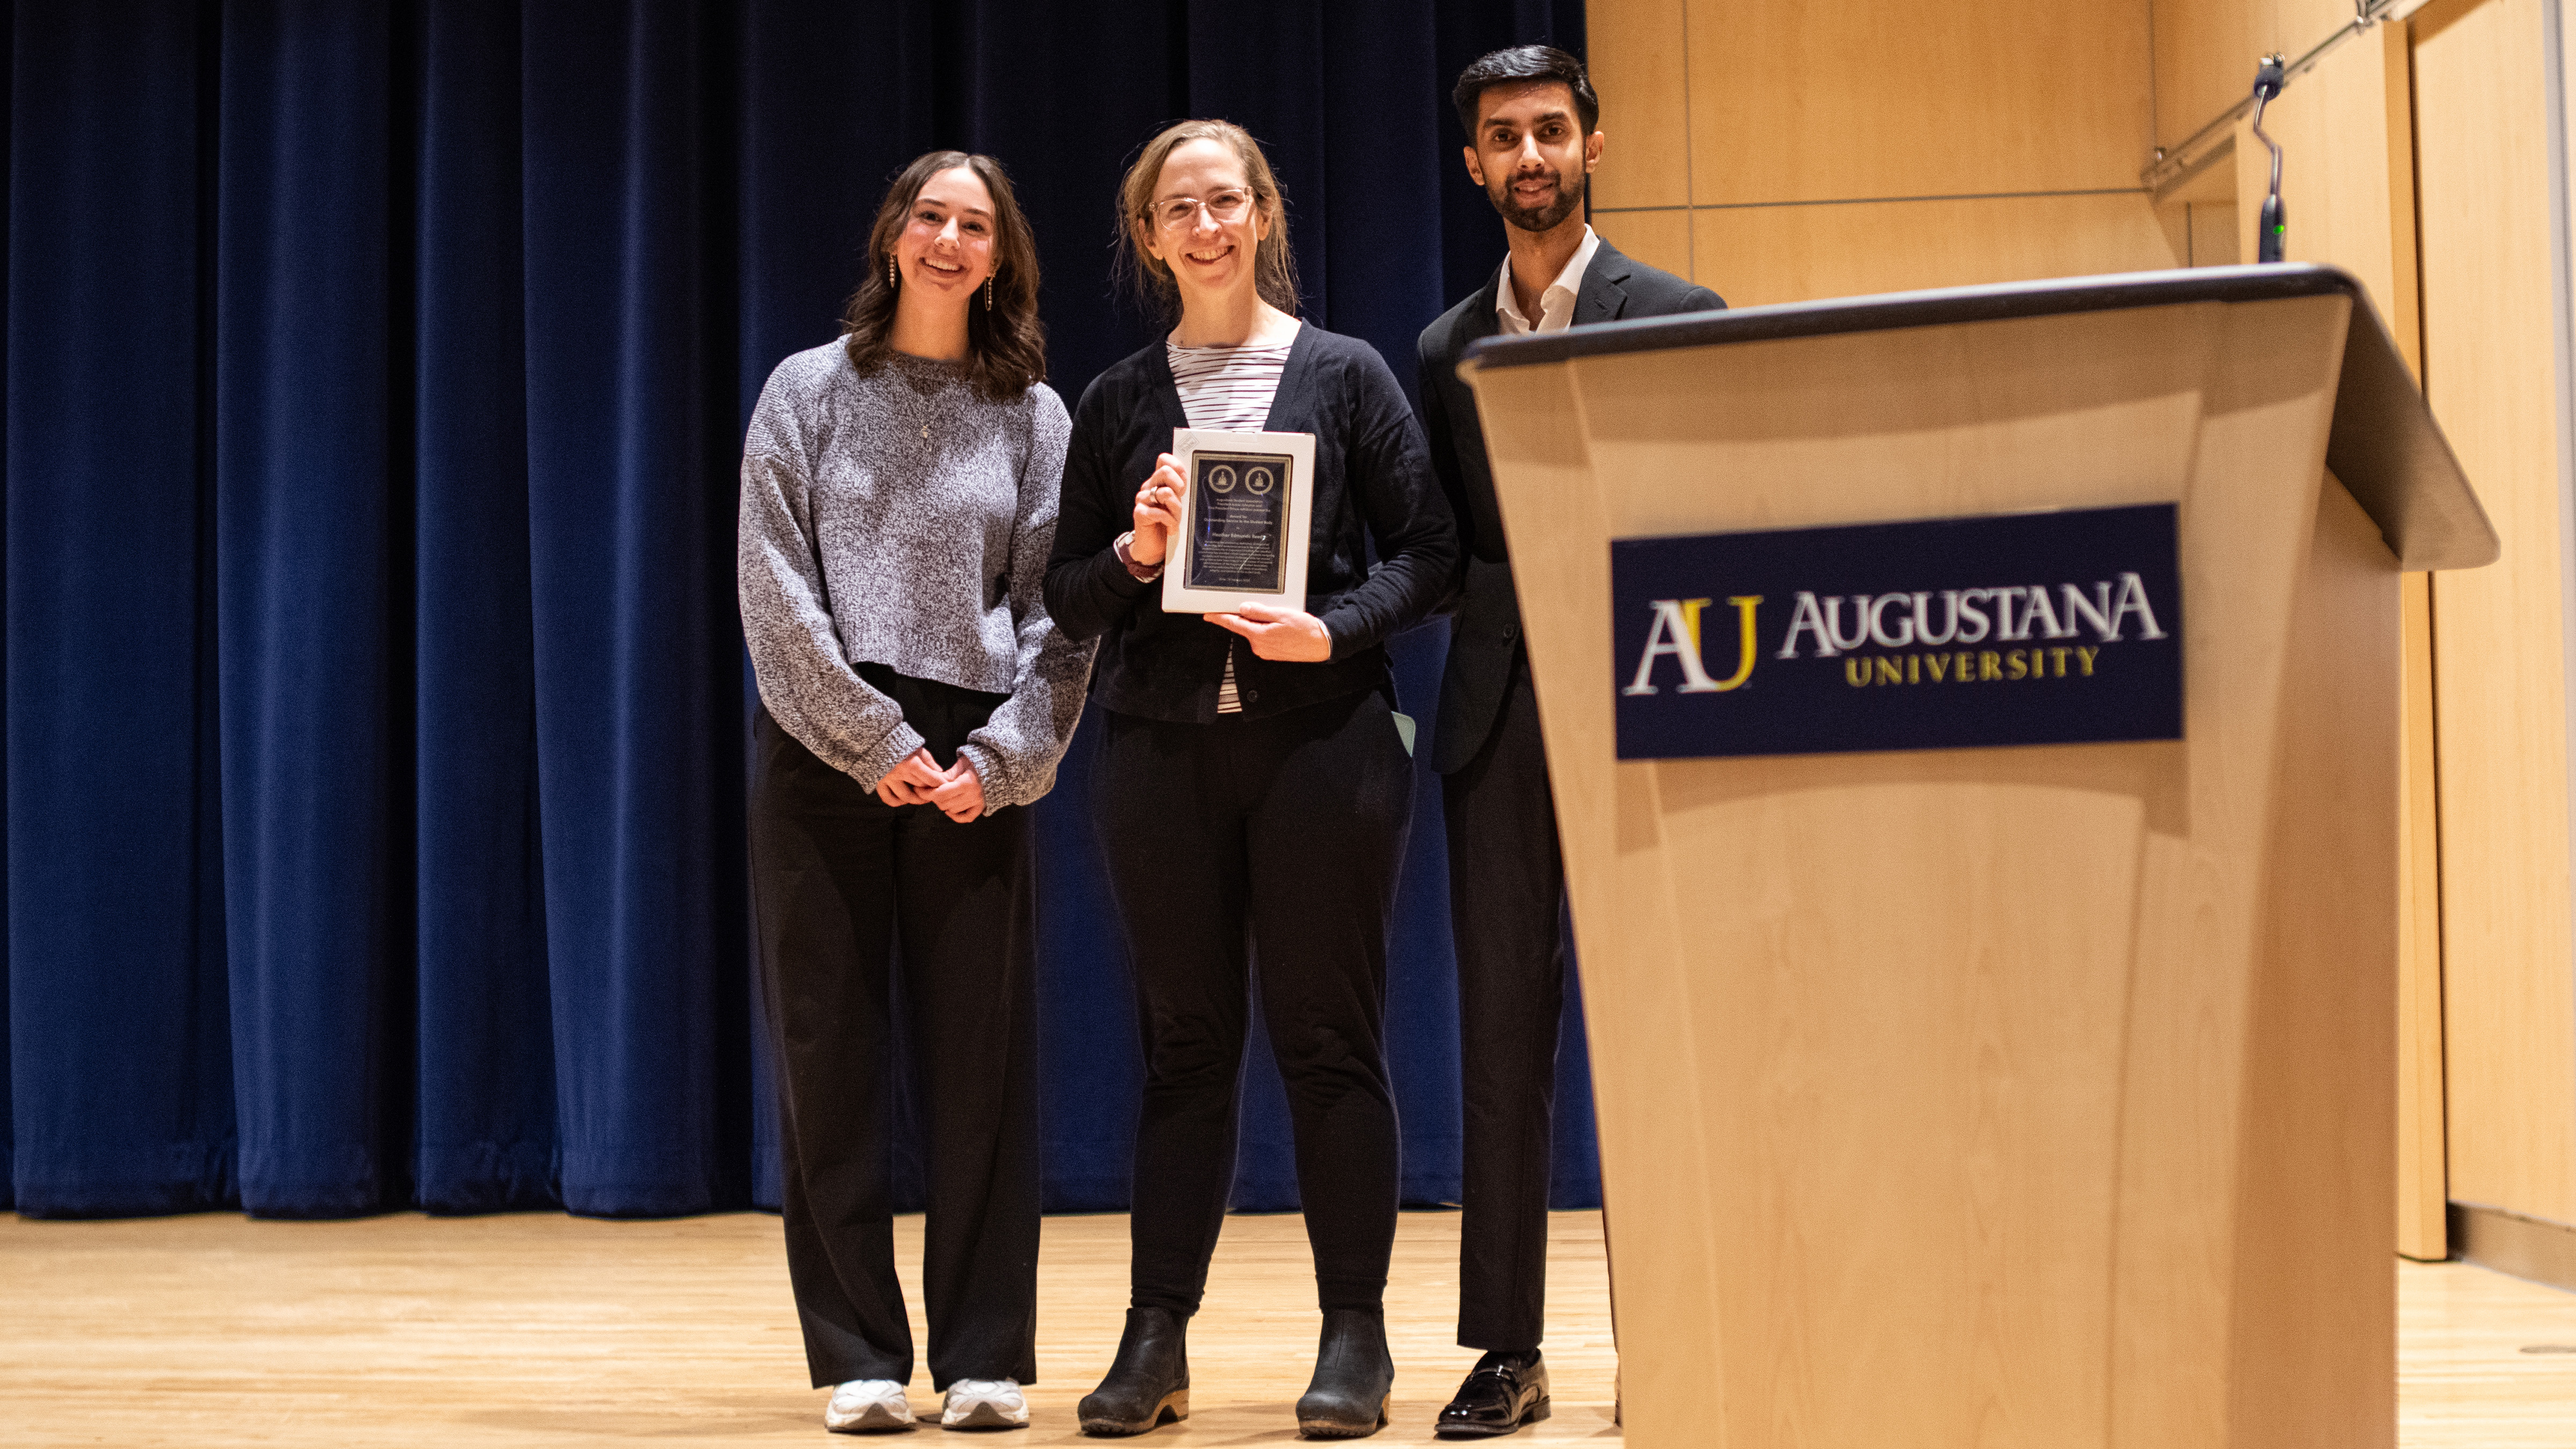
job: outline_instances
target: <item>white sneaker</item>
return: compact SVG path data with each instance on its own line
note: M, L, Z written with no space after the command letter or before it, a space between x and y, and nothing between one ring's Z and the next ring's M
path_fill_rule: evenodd
M1020 1428L1030 1424L1029 1412L1019 1385L1013 1378L992 1380L958 1379L948 1387L941 1419L942 1428L961 1429Z
M891 1380L873 1379L846 1381L835 1388L824 1414L827 1429L836 1432L872 1432L908 1428L915 1422L903 1385Z

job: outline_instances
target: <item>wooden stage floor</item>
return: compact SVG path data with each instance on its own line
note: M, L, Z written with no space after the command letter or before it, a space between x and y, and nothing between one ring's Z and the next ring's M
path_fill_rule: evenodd
M605 1222L536 1214L454 1219L402 1215L335 1223L258 1222L225 1215L98 1223L43 1223L0 1215L0 1444L163 1444L308 1446L859 1443L822 1434L820 1392L807 1389L774 1217L752 1214L652 1222ZM2401 1443L2416 1449L2562 1449L2576 1442L2576 1296L2456 1264L2400 1266ZM1316 1320L1300 1219L1267 1215L1229 1219L1192 1345L1195 1417L1137 1443L1180 1446L1293 1442L1290 1405L1310 1371ZM1104 1215L1046 1221L1034 1429L997 1440L1022 1445L1081 1443L1071 1409L1114 1352L1124 1297L1125 1219ZM1475 1355L1452 1344L1457 1217L1424 1212L1404 1216L1388 1306L1398 1372L1396 1422L1371 1445L1431 1445L1432 1416ZM1552 1223L1550 1358L1558 1408L1554 1419L1507 1442L1614 1441L1606 1285L1597 1214L1564 1213ZM898 1223L901 1260L917 1265L920 1220ZM925 1371L913 1385L916 1410L934 1406Z

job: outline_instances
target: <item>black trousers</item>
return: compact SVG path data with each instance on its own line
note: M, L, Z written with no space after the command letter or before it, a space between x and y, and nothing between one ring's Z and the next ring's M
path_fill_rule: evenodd
M1454 936L1458 960L1464 1113L1459 1344L1484 1350L1521 1351L1538 1347L1543 1330L1555 1070L1566 973L1558 921L1565 877L1527 656L1518 653L1494 731L1475 758L1443 781Z
M927 804L892 808L781 730L763 710L755 723L755 772L749 816L762 977L778 1062L786 1254L813 1384L912 1377L914 1347L893 1257L890 1190L894 1032L905 1029L926 1097L928 1192L924 1276L931 1372L937 1389L960 1377L1035 1380L1034 1332L1040 1193L1035 1081L1034 911L1027 810L1009 809L960 825ZM863 670L899 703L944 767L1000 697ZM891 986L899 968L910 1021L895 1022Z
M1411 808L1411 763L1383 697L1369 692L1255 720L1228 717L1204 726L1107 714L1093 784L1094 811L1131 957L1138 1019L1146 1057L1131 1212L1131 1303L1189 1314L1198 1308L1235 1174L1239 1086L1254 983L1292 1115L1300 1191L1322 1308L1375 1308L1382 1303L1398 1201L1399 1143L1384 1046L1388 929Z

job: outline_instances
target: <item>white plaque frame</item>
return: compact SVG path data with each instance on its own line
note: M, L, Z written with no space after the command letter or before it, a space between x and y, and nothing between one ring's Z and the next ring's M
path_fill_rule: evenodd
M1167 548L1161 607L1168 613L1234 613L1246 599L1292 611L1304 611L1311 544L1314 436L1303 432L1245 432L1175 429L1173 451L1189 484L1182 501L1182 526ZM1189 588L1190 543L1197 529L1202 496L1193 462L1198 452L1277 454L1288 462L1288 504L1283 541L1282 587L1277 590Z

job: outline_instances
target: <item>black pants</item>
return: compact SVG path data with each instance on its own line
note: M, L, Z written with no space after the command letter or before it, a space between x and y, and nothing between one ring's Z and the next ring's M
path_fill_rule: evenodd
M756 721L750 832L762 975L778 1063L787 1260L813 1384L912 1377L914 1348L893 1257L889 1186L894 1042L891 979L899 961L909 1008L909 1041L926 1097L928 1196L924 1274L931 1372L937 1389L960 1377L1035 1380L1034 1331L1040 1192L1035 1083L1034 914L1027 811L1012 808L960 825L929 805L890 807L780 729L763 710ZM999 697L863 670L898 702L944 768Z
M1518 655L1494 731L1475 758L1443 781L1454 936L1458 960L1464 1114L1459 1344L1484 1350L1521 1351L1538 1347L1543 1331L1554 1082L1565 971L1558 920L1564 880L1549 779L1526 655Z
M1322 1308L1376 1308L1382 1301L1398 1203L1398 1124L1383 1051L1388 927L1411 809L1411 764L1384 699L1364 693L1260 719L1180 725L1108 714L1092 792L1112 888L1131 952L1138 1018L1148 1066L1138 1126L1131 1221L1133 1306L1196 1311L1235 1174L1240 1075L1253 979L1292 1114L1298 1178Z

